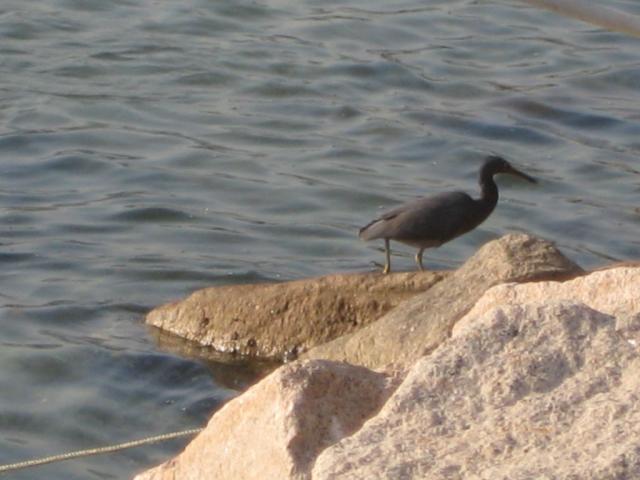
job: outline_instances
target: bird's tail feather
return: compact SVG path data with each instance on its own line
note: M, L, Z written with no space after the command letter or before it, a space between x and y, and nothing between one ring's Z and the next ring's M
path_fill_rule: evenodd
M371 222L360 229L358 235L361 240L370 240L374 238L375 232L372 232L370 228L371 227L378 222L379 222L379 218Z

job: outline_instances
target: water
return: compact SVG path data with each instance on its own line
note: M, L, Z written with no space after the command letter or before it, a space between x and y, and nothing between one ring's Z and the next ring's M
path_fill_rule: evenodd
M305 1L252 2L195 0L177 2L142 0L2 0L0 14L0 464L199 426L221 403L243 389L265 370L259 365L231 362L172 342L159 344L141 320L148 309L208 285L284 280L334 272L361 271L382 260L381 245L359 243L355 231L380 210L419 195L457 187L474 192L479 159L488 152L500 153L542 182L535 186L510 178L500 178L501 202L491 218L474 232L424 256L430 268L455 268L485 242L509 231L526 231L555 241L568 256L587 268L640 256L640 110L640 41L513 1ZM19 479L123 479L178 452L185 440L69 462L7 476ZM412 250L396 245L395 268L413 269ZM618 0L609 5L640 16L638 3Z

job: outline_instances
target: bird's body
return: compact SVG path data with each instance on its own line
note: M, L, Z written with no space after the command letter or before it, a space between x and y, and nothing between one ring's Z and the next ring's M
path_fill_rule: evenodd
M498 200L498 190L492 176L498 173L507 173L520 176L534 183L533 178L515 169L501 157L489 156L485 160L480 172L481 197L476 199L461 191L447 192L414 200L386 212L361 229L359 233L360 238L364 240L385 239L386 262L384 273L390 272L390 254L389 241L394 240L417 248L416 261L422 271L422 254L425 248L437 247L476 228L493 212Z
M467 194L463 192L447 192L430 197L420 198L402 205L383 214L361 230L360 238L364 240L372 240L382 238L389 238L419 248L437 247L451 239L463 234L479 225L490 214L492 209L484 208L485 212L480 212L477 203ZM452 208L458 209L461 215L454 216L450 214ZM430 234L417 236L414 232L427 232ZM485 213L481 217L478 213ZM428 215L423 214L428 211Z

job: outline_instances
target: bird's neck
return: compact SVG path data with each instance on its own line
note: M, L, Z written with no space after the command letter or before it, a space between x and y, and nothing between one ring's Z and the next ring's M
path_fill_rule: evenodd
M490 212L494 209L498 201L498 189L496 184L494 181L492 176L481 176L480 180L481 196L480 200L485 208Z

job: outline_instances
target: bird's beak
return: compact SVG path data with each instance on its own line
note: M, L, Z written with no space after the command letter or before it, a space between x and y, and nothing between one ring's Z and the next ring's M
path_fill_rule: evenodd
M537 183L536 179L522 172L511 166L510 166L508 171L504 173L508 173L523 178L528 181L532 183Z

